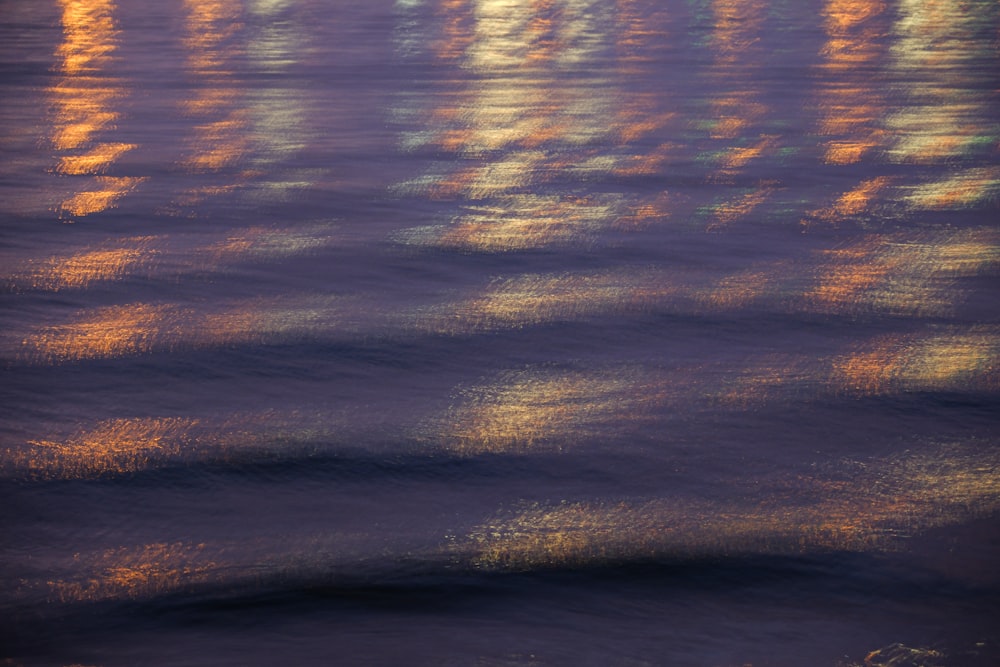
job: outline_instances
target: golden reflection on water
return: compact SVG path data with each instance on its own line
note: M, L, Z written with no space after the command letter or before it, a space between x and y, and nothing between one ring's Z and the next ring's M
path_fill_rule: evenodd
M474 388L465 392L464 402L452 410L442 421L441 427L448 449L462 454L515 453L547 448L560 449L572 440L626 423L633 428L641 418L640 409L663 403L666 387L652 387L642 372L636 369L615 369L600 373L563 372L531 370L513 373L494 384Z
M1000 329L984 326L931 329L918 334L895 334L865 340L828 355L764 354L712 367L646 368L623 366L590 371L570 371L539 367L503 374L490 383L462 390L455 405L440 418L426 425L432 440L461 455L555 451L587 443L611 441L644 424L655 423L665 427L675 416L778 406L790 400L812 402L846 394L859 397L927 391L984 392L1000 390Z
M251 460L258 457L299 456L312 453L318 442L329 443L342 425L341 416L332 413L296 411L285 413L271 409L253 413L239 413L208 418L182 417L143 417L107 419L66 434L51 434L44 438L29 440L21 447L6 450L0 464L5 476L28 480L87 479L127 475L166 466L201 461Z
M18 275L14 274L14 281L27 283L30 289L56 291L70 289L85 288L96 282L119 280L140 270L148 265L156 252L155 247L157 237L146 236L124 238L115 243L92 249L87 249L70 255L56 256L32 263Z
M49 560L50 573L44 580L22 581L22 593L40 592L48 601L71 602L96 602L112 600L147 600L162 596L194 593L228 595L282 587L303 585L304 581L336 581L340 565L350 567L371 556L371 536L357 532L324 531L289 539L288 535L275 539L242 539L238 543L228 542L162 541L86 551Z
M138 355L158 351L172 351L178 348L215 347L236 344L264 344L296 336L307 336L328 329L339 320L340 304L335 298L323 296L248 300L207 312L175 304L136 303L94 309L82 312L70 323L39 328L22 340L22 357L25 361L43 364Z
M828 0L824 7L824 25L827 39L820 51L824 59L821 69L824 77L820 83L817 103L820 113L819 135L830 137L824 145L824 163L841 165L858 163L867 153L883 145L886 133L880 126L886 111L882 92L874 83L871 73L879 67L884 56L883 31L880 21L885 11L885 4L879 0Z
M912 334L885 335L851 345L843 352L829 356L768 355L749 360L742 366L720 371L715 382L703 381L689 393L690 408L699 405L715 408L742 410L778 405L789 400L818 401L837 395L862 397L919 392L992 392L1000 388L1000 331L993 327L977 326L964 329L958 327ZM670 376L658 379L661 384L681 384L685 379Z
M884 191L892 185L893 181L892 177L880 176L865 180L852 189L842 194L831 204L825 207L812 211L802 224L807 226L821 222L831 224L835 226L848 221L855 222L864 219L863 214L871 214L870 208L877 202L882 203Z
M118 104L131 93L121 80L108 74L115 63L120 33L114 17L117 7L113 0L61 0L63 40L56 51L61 78L49 91L55 108L50 137L59 159L54 172L67 176L90 177L85 185L59 203L58 210L62 216L81 217L111 208L124 196L136 188L146 178L104 175L124 154L137 148L135 144L100 140L106 132L114 130L121 117Z
M609 9L585 0L565 0L548 4L524 1L499 3L482 0L469 4L441 1L438 9L445 17L445 35L456 43L438 46L436 53L476 75L465 91L436 98L436 105L425 111L405 110L404 115L423 115L423 128L402 138L406 149L430 146L459 156L459 166L443 173L430 173L400 187L439 199L464 201L448 225L412 230L400 238L410 243L440 245L493 252L539 247L578 238L610 223L619 215L615 201L569 195L575 185L550 195L538 190L557 180L637 167L635 160L597 152L592 146L610 141L613 146L642 135L659 122L634 111L617 116L612 78L594 71L580 77L567 77L565 73L597 60L611 38L603 32Z
M750 146L735 146L722 151L719 155L720 174L731 174L745 166L750 161L758 158L768 150L776 146L777 137L773 135L762 135Z
M259 261L301 256L330 245L334 241L333 233L335 228L331 222L319 222L292 229L281 229L262 226L253 226L231 232L225 239L199 248L192 254L208 257L212 266L221 266L238 261Z
M718 231L745 217L768 200L776 190L776 184L762 182L756 190L752 190L740 197L731 201L723 202L711 207L711 216L706 231Z
M682 496L641 501L583 502L529 505L513 512L504 512L475 529L454 548L483 569L525 570L590 565L643 558L736 555L752 553L795 553L828 550L888 550L902 547L908 535L990 513L1000 506L1000 458L976 445L946 444L925 452L845 466L826 475L787 477L765 491L757 490L738 502L700 500Z
M760 0L711 0L712 23L709 41L713 58L708 74L714 81L716 94L707 100L707 112L700 124L707 133L706 150L700 159L713 167L706 180L714 184L731 184L753 162L778 150L780 142L779 135L761 132L760 124L773 112L761 99L761 91L752 87L756 62L761 57L758 47L768 6ZM751 190L745 190L733 198L728 195L707 207L708 217L706 227L707 231L719 231L751 215L774 194L780 183L765 180Z
M70 215L78 217L100 212L115 207L120 199L134 190L148 178L144 177L120 177L98 176L91 181L99 189L83 192L79 192L62 202L61 210Z
M52 595L61 602L93 601L147 598L160 594L173 593L221 579L223 566L210 555L204 543L198 544L179 542L158 542L135 547L122 547L85 555L77 554L74 558L73 569L76 573L75 577L50 581L48 586Z
M150 351L161 336L166 323L172 319L177 322L179 313L175 306L135 303L130 305L105 307L88 311L72 324L43 328L24 339L22 343L29 359L50 363L84 359L117 357Z
M755 100L753 91L731 91L711 101L711 112L708 129L710 139L736 139L742 137L743 132L751 125L753 121L765 115L768 110L766 106Z
M308 145L302 126L305 120L300 91L272 75L284 73L295 63L301 50L301 28L289 14L295 5L286 1L241 3L237 0L211 0L207 2L187 0L184 45L187 50L186 66L193 83L191 95L179 105L193 125L180 166L206 182L180 193L176 204L189 210L205 199L242 191L253 184L255 189L251 194L281 200L294 190L308 186L316 176L317 169L281 169L281 165L292 165L297 153ZM249 85L243 74L248 66L271 77Z
M733 500L717 500L681 494L644 499L542 503L526 503L496 514L444 548L444 553L476 569L517 571L588 566L645 559L738 556L757 553L792 554L832 550L885 551L905 548L908 538L927 530L989 515L1000 507L1000 456L977 443L946 442L888 457L845 462L806 473L778 475L762 485L732 478L731 487L745 491ZM265 545L239 546L244 562L231 562L225 545L166 541L79 553L38 584L60 602L150 598L212 586L250 586L303 574L328 576L333 553L343 557L360 536L336 534L304 541L295 552L285 545L254 556Z
M661 271L609 271L607 272L547 275L530 274L496 281L482 294L418 316L418 326L445 333L454 334L501 328L514 328L557 321L578 319L596 315L636 311L662 300L678 291Z
M1000 388L1000 330L983 325L964 330L956 330L919 336L909 335L890 335L867 344L856 352L834 361L832 381L847 390L872 394L894 391L995 391Z
M585 232L595 231L605 225L615 214L616 206L592 197L565 197L527 194L492 198L487 205L468 207L466 214L437 236L436 244L447 247L466 248L473 247L478 250L492 252L531 248L570 240ZM518 178L525 178L525 172L517 170Z
M988 20L987 3L965 2L958 0L941 0L931 3L903 0L899 4L897 21L894 26L896 37L892 48L893 68L902 73L901 80L910 82L907 92L913 102L899 113L888 117L888 124L897 137L890 151L893 160L906 163L934 164L960 157L977 147L995 140L989 133L995 133L996 115L988 93L984 93L975 71L969 69L966 64L982 58L985 62L995 61L997 56L996 43L974 37L981 21ZM921 76L914 78L905 75L918 72Z
M238 37L242 28L242 5L235 0L185 0L186 15L184 44L187 49L187 69L197 83L196 92L181 104L183 110L195 123L192 137L187 141L188 153L181 163L182 168L194 173L217 173L237 164L251 150L246 128L249 122L247 110L239 104L242 93L235 79L234 60L242 54ZM205 198L232 191L244 181L243 176L236 179L193 188L181 195L179 203L183 206L192 206Z
M802 295L804 309L835 313L856 312L860 310L914 315L949 314L961 300L961 292L954 282L956 278L980 275L994 269L1000 256L1000 240L993 229L972 229L959 231L901 237L890 235L872 235L854 244L820 253L816 284Z
M34 440L27 443L29 447L11 456L10 463L29 477L85 478L103 475L134 473L145 469L154 461L166 460L178 456L189 444L199 420L184 418L148 418L144 419L118 419L105 421L88 431L78 433L62 441Z
M417 329L457 335L500 329L512 329L561 321L580 321L596 316L633 315L648 312L724 312L753 305L782 312L854 314L871 313L912 316L950 315L962 304L966 292L958 280L995 272L1000 261L1000 239L994 229L969 229L904 235L874 234L848 245L813 252L799 261L785 260L756 264L729 274L719 275L640 268L598 272L554 274L530 274L496 280L480 292L433 308L422 309L411 317ZM751 193L748 205L755 203Z
M982 167L958 171L939 180L910 187L911 193L903 198L910 207L917 210L949 210L967 208L987 204L1000 198L1000 167Z
M63 157L56 168L57 173L70 175L93 174L100 173L117 160L120 156L136 147L134 144L122 144L101 144L86 154Z
M825 382L823 360L798 358L791 355L769 355L758 357L745 365L722 372L717 382L708 384L700 388L702 401L716 409L740 411L752 410L793 400L808 400L821 394Z
M69 289L84 289L96 283L120 281L133 276L164 278L199 272L221 273L243 262L264 262L304 256L330 245L334 240L335 224L326 220L285 229L262 226L253 226L219 233L199 234L189 239L182 235L160 236L135 236L113 239L71 252L39 257L23 257L11 267L11 272L1 278L17 290L59 291Z
M707 310L711 312L723 312L744 307L772 294L782 278L788 275L791 269L790 264L780 262L776 265L759 266L727 276L710 284L702 290L695 289L692 295L699 304L699 310Z
M874 237L869 240L843 248L827 251L828 262L820 271L819 283L812 291L805 294L806 300L831 311L838 311L860 299L868 298L879 284L885 282L886 276L902 266L906 258L893 251L898 248L887 244L881 237Z
M710 38L713 52L716 56L716 62L720 67L741 66L745 65L747 52L758 42L766 5L762 0L712 0L711 7L713 18L712 34Z

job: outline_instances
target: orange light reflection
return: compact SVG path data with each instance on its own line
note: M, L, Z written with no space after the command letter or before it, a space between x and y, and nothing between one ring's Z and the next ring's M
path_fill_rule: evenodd
M173 543L154 543L136 547L123 547L92 554L75 556L73 566L76 577L47 582L51 592L60 602L95 601L115 599L136 599L185 590L189 587L208 583L221 575L222 565L209 556L205 544Z
M443 439L447 448L460 454L475 455L485 453L518 453L542 449L562 449L569 444L578 444L587 437L620 429L624 424L631 428L647 417L649 409L665 402L666 387L650 385L644 373L637 369L619 368L595 373L557 372L541 369L527 370L506 375L493 384L473 388L464 392L462 403L451 410L435 430L434 440Z
M73 322L41 328L24 337L22 344L22 359L32 363L58 363L91 359L130 356L185 347L210 347L234 344L263 344L298 336L310 336L329 329L338 321L340 309L332 297L302 297L297 299L256 299L207 312L172 304L156 304L136 303L101 308L83 312Z
M922 336L904 335L888 336L834 361L831 382L847 391L875 394L900 391L962 391L969 390L996 391L1000 385L1000 331L987 327L974 327L968 330L959 330Z
M903 199L913 208L919 210L935 210L968 208L1000 199L1000 168L993 167L967 169L946 177L941 180L910 187L911 193Z
M819 221L835 225L854 219L863 219L863 214L867 213L871 203L880 199L883 192L893 183L893 178L880 176L862 182L853 189L841 194L834 203L825 208L812 211L807 219L801 223L807 226Z
M891 236L873 236L853 245L821 253L817 285L802 294L804 308L830 312L852 312L860 308L899 314L947 314L959 303L961 292L956 290L953 280L959 277L980 275L996 266L1000 246L994 229L973 229L904 239Z
M765 183L760 185L759 189L749 192L732 201L719 204L713 207L712 217L706 228L709 231L717 231L747 216L770 198L776 189L775 184Z
M29 447L13 458L13 463L29 476L76 478L85 478L102 475L131 473L146 469L152 460L163 460L176 457L189 442L198 420L179 418L159 418L155 419L120 419L103 422L92 430L78 434L64 441L37 440L28 442Z
M530 504L499 514L473 530L453 549L482 569L523 571L668 557L743 555L750 553L805 553L828 550L881 551L901 548L910 534L988 514L1000 508L1000 459L979 447L945 444L925 453L885 459L809 477L788 478L735 504L681 497L637 501Z
M618 113L612 77L594 73L584 78L564 76L566 68L579 68L596 59L612 37L603 33L607 10L576 0L558 4L519 0L514 5L481 0L470 3L442 0L437 6L452 42L437 45L436 54L445 61L453 61L476 75L467 89L455 95L441 95L431 109L402 111L407 117L423 116L422 128L403 138L405 148L430 146L462 156L460 166L441 174L428 174L400 186L404 190L440 199L467 202L445 225L411 230L398 237L406 243L498 252L539 247L588 237L622 216L614 202L573 196L564 189L551 195L538 189L567 177L581 180L593 175L649 170L661 155L617 155L620 145L634 142L661 126L671 116L658 117L648 112L649 101ZM609 142L615 152L593 149Z
M526 275L515 278L498 280L482 294L446 306L437 311L419 315L419 326L450 334L501 328L518 327L562 320L571 320L597 315L640 310L677 293L679 288L666 275L651 271L634 271L581 274L549 275Z
M58 291L62 289L83 288L95 282L119 280L147 264L155 253L154 244L156 237L134 237L121 240L116 246L83 251L67 257L51 257L40 266L32 267L29 280L32 288Z
M191 245L183 235L126 237L79 249L74 252L40 257L25 257L11 267L13 271L5 277L16 290L25 289L55 291L86 288L94 283L119 281L134 275L163 279L195 272L223 272L243 261L265 262L305 255L332 244L335 226L330 222L318 222L285 229L257 226L234 230L223 234L197 234L197 245Z
M185 113L196 120L193 135L188 141L188 155L181 160L181 166L191 173L216 174L238 165L250 150L247 129L249 122L247 109L238 106L242 95L234 79L234 60L243 54L236 39L243 29L241 5L235 0L184 0L186 12L184 44L187 48L187 69L199 83L193 96L180 104ZM177 203L185 207L194 206L205 198L234 191L243 185L245 175L235 174L235 180L190 188L179 196Z
M0 462L0 468L6 477L31 480L78 479L127 475L171 465L180 465L202 461L252 460L257 457L300 456L312 453L319 442L330 444L341 427L341 417L332 413L295 411L288 413L267 410L256 413L238 413L219 418L171 417L147 417L107 419L69 434L49 434L44 437L27 441L23 446L7 450Z
M121 114L115 107L117 101L130 93L122 82L108 74L116 61L119 33L114 17L117 6L112 0L61 0L63 40L56 51L61 79L49 90L55 109L51 133L52 146L60 153L56 173L79 177L90 176L87 184L59 204L58 209L62 216L81 217L97 213L116 206L118 201L147 179L141 177L103 176L124 154L137 148L136 144L117 142L97 142L101 134L114 128Z
M886 133L879 125L886 113L881 93L870 81L870 72L880 66L880 61L884 57L882 17L886 6L879 0L828 0L823 9L827 39L820 51L824 59L821 68L824 75L819 88L817 104L821 114L819 134L831 137L825 144L824 163L840 165L858 163L867 153L884 144Z
M899 5L896 22L893 27L896 39L892 49L893 67L907 84L907 92L913 103L888 118L888 124L897 137L888 154L895 161L903 163L932 164L961 157L994 140L990 128L996 129L995 99L992 92L985 92L979 71L968 64L978 59L996 60L996 38L976 35L979 24L990 19L977 4L953 0L938 0L932 3L903 0Z

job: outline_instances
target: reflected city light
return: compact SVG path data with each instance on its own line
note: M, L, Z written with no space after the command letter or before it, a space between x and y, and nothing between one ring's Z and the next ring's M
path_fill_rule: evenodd
M820 284L811 292L806 293L805 298L833 311L837 311L859 299L867 298L878 284L886 282L886 276L903 265L904 257L891 251L896 248L887 248L883 239L876 237L867 243L855 245L847 248L828 251L829 268L821 272Z
M570 444L579 444L582 439L620 427L623 422L634 428L648 413L649 408L663 404L665 387L651 387L642 373L636 369L618 369L595 373L574 373L537 369L513 373L493 384L464 391L464 401L445 417L438 437L443 437L449 449L462 454L503 453L522 453L534 450L561 449Z
M536 503L500 514L472 531L455 549L478 568L520 571L608 564L657 558L688 558L704 554L736 556L755 553L805 553L830 550L879 551L901 548L908 535L985 515L1000 508L1000 462L995 455L974 446L948 443L927 454L913 454L847 465L824 476L787 478L755 491L743 502L709 501L682 496L644 501Z
M240 261L257 261L278 260L293 257L300 257L312 252L331 245L335 239L336 226L330 222L320 222L287 229L258 226L252 226L230 232L225 239L200 247L191 254L199 259L203 256L209 258L212 266L220 267ZM199 268L195 259L195 268Z
M625 366L594 371L559 371L542 367L505 373L491 383L461 390L456 404L445 415L427 425L431 441L444 443L449 450L466 455L560 451L598 442L606 444L647 423L666 424L672 414L691 414L717 410L740 411L785 405L790 401L816 402L846 393L861 397L928 391L995 391L1000 388L1000 329L978 326L974 328L876 337L827 357L772 353L750 357L737 364L641 369Z
M133 473L147 468L151 461L174 459L190 442L193 431L198 424L197 420L181 418L160 418L156 419L120 419L103 422L91 430L79 433L63 441L37 440L28 442L29 447L19 451L9 460L14 467L29 477L85 478L104 475Z
M708 231L718 231L741 219L746 217L770 198L777 188L775 183L762 183L757 190L753 190L734 200L718 204L712 207L712 215L706 229Z
M342 301L332 297L299 297L293 298L253 299L208 311L199 311L181 305L137 303L99 308L82 312L69 323L44 327L31 332L23 338L20 358L30 363L50 364L91 359L112 358L175 350L239 344L268 344L294 337L311 336L331 330L342 317Z
M939 333L922 336L906 335L891 335L869 344L857 352L834 362L832 381L846 390L872 394L907 391L961 391L965 390L996 391L1000 386L1000 378L995 371L1000 365L1000 329L978 325L970 330Z
M721 312L744 307L774 293L781 280L789 276L794 268L789 265L780 263L776 266L768 266L756 267L721 279L701 290L694 290L692 294L708 311Z
M334 413L297 411L284 413L272 410L264 410L256 413L239 413L205 418L183 417L153 417L109 419L81 428L70 434L50 433L43 438L28 440L23 445L6 451L0 465L4 477L25 480L87 479L124 476L174 465L196 464L200 462L243 461L281 456L293 457L312 454L318 443L329 444L342 426L342 418Z
M123 306L103 307L83 314L72 324L46 328L34 333L22 340L28 360L44 363L57 363L74 360L125 356L149 351L155 344L167 322L178 319L179 312L172 306L136 303Z
M581 321L592 317L660 312L687 313L725 312L751 305L780 312L856 314L879 313L913 317L952 314L962 303L967 290L955 281L995 272L1000 256L1000 241L994 229L974 229L914 235L870 235L852 244L812 252L799 261L782 260L758 263L729 274L668 271L645 268L599 272L556 274L527 274L511 278L499 278L475 293L433 307L420 308L408 318L417 329L455 335L539 325L562 321ZM761 194L750 193L748 206ZM720 226L727 209L720 207Z
M31 289L57 291L64 289L85 288L96 282L119 280L148 266L155 253L157 237L129 237L103 247L85 250L69 255L51 257L39 262L33 262L23 278L15 275L14 280L23 279Z
M122 80L111 75L112 66L116 63L120 32L115 21L116 4L111 0L61 0L63 40L56 51L61 79L48 90L55 108L50 135L52 144L59 156L55 173L77 177L89 177L86 183L56 206L63 217L82 217L114 207L120 199L140 185L147 178L103 175L125 154L137 148L136 144L102 140L106 132L115 130L122 113L117 108L130 93Z
M604 8L582 0L565 0L556 8L527 1L514 4L481 0L468 7L461 3L442 1L437 9L446 16L445 36L455 42L440 44L435 53L476 75L462 92L437 98L429 109L399 109L400 117L423 119L420 130L403 135L403 146L409 150L430 146L462 157L448 173L424 175L400 186L400 191L467 202L446 225L411 230L398 237L408 243L497 252L533 248L576 240L612 223L620 214L613 202L573 195L577 182L550 194L548 189L568 175L575 179L633 168L644 159L597 154L590 148L600 141L634 140L658 123L634 111L617 116L613 80L597 73L568 80L562 73L594 61L610 39L602 30Z
M761 38L767 7L761 0L712 0L710 43L713 57L707 74L717 83L716 94L705 100L706 112L698 125L708 134L701 160L713 167L706 180L714 184L729 185L754 162L778 149L780 142L779 135L762 132L761 124L767 121L771 109L762 100L762 91L753 87L755 78L753 73L757 44ZM718 202L707 208L706 230L716 232L747 218L773 195L779 184L774 181L760 182L756 188Z
M226 595L248 593L312 581L336 582L338 573L331 568L359 562L362 557L362 547L372 544L370 536L356 532L327 531L291 537L242 539L238 542L215 540L209 542L188 540L160 541L105 548L88 548L69 557L60 556L49 561L50 574L46 578L21 581L21 594L35 595L46 603L63 602L149 601L169 596L186 595Z
M859 163L866 154L884 145L886 132L879 126L886 112L883 92L875 84L870 73L879 67L884 55L882 18L886 5L880 0L828 0L824 7L826 41L820 51L824 59L821 67L823 76L819 85L817 104L820 116L819 135L830 137L825 143L824 163L839 165Z
M51 595L61 602L69 602L148 598L167 593L176 593L197 585L203 585L221 577L225 566L215 561L207 552L206 545L179 542L169 543L162 542L133 547L123 547L85 555L77 554L71 568L72 576L47 582Z
M136 189L142 182L146 181L147 177L117 177L97 176L91 182L99 188L95 190L77 193L61 204L62 211L72 216L84 216L113 208L122 197Z
M598 230L613 217L617 206L592 198L573 198L538 195L493 197L482 205L466 207L466 212L452 225L443 229L438 227L411 230L405 237L407 243L432 243L444 247L492 252L525 249L571 240L586 232ZM525 172L512 170L521 177Z
M307 117L302 90L284 81L290 70L309 49L310 45L304 42L304 25L292 13L298 4L292 0L252 0L248 8L256 29L248 32L247 54L256 68L272 75L280 75L268 86L252 86L247 89L248 110L254 145L253 170L261 173L255 178L259 196L270 200L285 201L292 193L313 185L324 170L316 168L294 167L298 156L310 144L310 136L305 129Z
M910 187L911 194L905 196L903 200L916 210L933 210L969 208L985 204L1000 199L1000 167L982 167L963 170L937 181Z
M73 156L66 156L62 158L56 168L57 173L70 175L93 174L100 173L105 170L123 154L135 148L135 144L122 144L101 144L86 154Z
M853 189L842 194L832 204L827 207L813 211L809 215L810 217L802 221L803 225L808 226L817 222L822 222L835 225L849 221L855 222L859 219L864 219L863 214L870 213L869 208L872 202L883 203L885 190L894 183L891 177L880 176L863 181Z
M718 172L710 177L710 181L734 175L739 170L746 166L750 161L758 159L768 151L776 147L776 136L770 135L762 135L754 140L754 144L747 146L733 146L717 153L717 161L720 168Z
M300 25L290 15L294 2L257 0L246 5L236 0L214 0L207 2L188 0L186 26L187 69L193 84L190 96L180 106L193 123L186 154L179 166L204 182L181 193L175 204L187 210L208 198L241 193L254 197L281 201L293 191L309 186L322 169L290 168L297 154L309 144L302 126L306 120L301 101L302 91L275 74L282 74L295 64L303 48ZM244 75L247 66L271 79L256 79L252 86Z
M505 328L513 328L563 320L574 320L596 315L640 310L676 293L677 289L663 273L649 271L623 271L599 273L554 275L529 275L495 281L483 294L418 315L419 326L450 334Z
M68 289L84 289L98 283L121 281L131 277L166 279L197 273L224 273L244 262L272 262L294 257L303 257L333 244L336 226L331 222L317 222L286 229L260 226L252 226L221 233L200 233L196 235L131 236L115 239L69 252L40 257L24 256L10 267L11 272L0 277L16 291L36 290L57 292Z
M713 47L713 53L717 54L717 63L723 67L745 65L745 55L758 41L767 4L761 0L711 0L713 20L711 39Z
M736 139L742 137L742 133L755 121L767 113L767 107L754 99L754 93L750 91L736 91L711 100L711 107L712 111L708 125L709 137L713 139ZM747 157L755 157L756 154L747 153Z
M275 663L330 659L351 664L794 664L853 667L992 657L1000 543L1000 322L996 289L1000 281L1000 0L390 0L375 3L308 0L25 0L0 3L0 396L0 487L5 545L0 547L0 622L14 639L0 647L0 665L252 661ZM937 647L905 652L905 641Z
M970 230L928 235L922 238L873 235L855 244L820 253L816 284L802 295L804 309L844 313L860 310L910 315L949 314L960 302L961 291L957 290L954 281L958 277L980 275L995 267L1000 246L996 231L988 229Z
M249 116L246 108L240 104L242 94L236 79L235 60L243 54L238 39L243 27L241 19L242 5L236 0L185 0L185 28L186 66L196 85L190 97L182 102L181 107L194 123L192 136L187 142L187 155L181 160L181 166L191 173L216 174L238 166L251 150L247 131ZM206 184L192 188L180 195L178 203L189 208L204 199L233 191L245 182L245 175L227 173L225 179L213 179Z
M896 139L888 154L895 162L932 164L961 157L995 143L997 124L994 99L983 87L983 75L964 66L969 62L986 57L987 61L996 59L995 34L985 39L974 37L988 17L975 4L956 0L941 0L930 4L913 0L901 0L893 29L896 35L891 51L894 68L904 74L919 74L919 76L902 76L900 80L911 82L906 92L912 103L886 120Z

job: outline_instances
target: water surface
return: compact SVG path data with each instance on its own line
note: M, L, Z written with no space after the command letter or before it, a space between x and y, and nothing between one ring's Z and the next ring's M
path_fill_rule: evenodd
M0 658L14 665L254 664L449 665L880 665L991 666L999 660L1000 536L1000 320L998 316L1000 161L1000 8L988 0L614 0L382 0L334 5L313 0L8 0L0 18L0 515Z

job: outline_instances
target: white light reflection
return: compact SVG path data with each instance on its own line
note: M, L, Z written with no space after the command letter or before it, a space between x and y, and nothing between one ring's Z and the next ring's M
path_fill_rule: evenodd
M465 202L444 225L409 230L398 237L402 242L495 252L533 248L587 238L628 214L614 198L576 195L588 179L647 168L658 158L632 155L622 147L663 124L663 118L643 116L644 106L620 112L616 81L606 69L593 67L613 45L614 7L584 0L539 3L528 0L460 2L441 0L436 8L443 20L442 39L432 47L435 58L456 69L456 92L436 96L430 108L404 105L394 113L401 121L419 126L404 133L401 144L409 151L430 147L457 156L442 173L424 174L398 187L401 192ZM414 35L414 14L401 12L408 28L400 33ZM463 69L473 75L471 83L463 84Z
M894 29L896 39L892 48L893 68L906 86L905 92L911 103L889 118L888 125L897 137L889 153L894 162L933 164L969 155L978 148L991 148L1000 134L992 94L983 84L993 85L992 74L975 67L976 62L997 62L996 34L988 34L988 3L941 0L931 3L914 0L901 0Z

